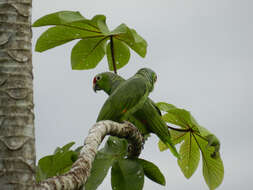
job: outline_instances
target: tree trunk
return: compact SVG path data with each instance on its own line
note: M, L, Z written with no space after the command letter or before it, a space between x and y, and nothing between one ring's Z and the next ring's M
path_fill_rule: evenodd
M32 58L31 47L31 39L32 35L31 28L31 14L32 0L0 0L0 189L3 190L16 189L21 190L25 189L26 190L32 189L35 182L35 139L34 135L33 90Z

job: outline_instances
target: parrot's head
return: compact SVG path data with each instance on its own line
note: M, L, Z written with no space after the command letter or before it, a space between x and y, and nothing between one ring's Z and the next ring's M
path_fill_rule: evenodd
M149 90L150 92L153 91L154 85L157 80L157 76L155 72L152 69L148 68L143 68L137 71L139 72L135 73L138 74L142 76L143 76L144 79L147 79L145 80L149 83L147 83L149 87Z
M118 75L111 72L104 72L96 75L93 79L93 89L95 92L101 90L105 91L109 96L113 90L118 86L119 82L123 81L124 79Z

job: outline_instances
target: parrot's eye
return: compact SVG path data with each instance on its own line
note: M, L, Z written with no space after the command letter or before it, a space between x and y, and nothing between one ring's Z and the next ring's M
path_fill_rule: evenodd
M96 79L98 82L101 78L101 76L97 76Z

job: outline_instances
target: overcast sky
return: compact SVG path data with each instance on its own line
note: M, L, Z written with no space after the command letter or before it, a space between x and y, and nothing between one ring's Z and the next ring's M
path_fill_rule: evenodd
M253 129L252 112L253 100L252 76L253 48L253 21L253 0L123 0L71 0L34 0L33 5L33 21L46 14L62 10L80 11L84 16L90 18L97 14L103 14L107 16L107 22L111 29L122 23L126 23L130 27L134 29L148 41L148 52L145 59L140 58L133 52L129 64L124 68L119 70L119 74L127 78L131 76L141 67L149 67L156 71L158 78L155 89L150 96L154 101L165 101L173 104L178 107L190 110L200 124L207 128L221 140L221 153L225 168L225 175L223 183L218 189L225 190L251 190L253 185L252 175L252 135ZM76 141L78 145L82 144L90 127L94 124L100 108L107 97L103 92L95 94L92 89L92 80L95 74L108 70L105 58L96 69L85 71L72 71L70 65L70 55L71 49L76 41L43 53L34 52L33 56L34 72L34 89L37 159L52 153L57 146L61 146L70 141ZM202 165L200 164L198 169L190 180L185 179L178 166L175 158L168 152L160 153L157 147L157 139L154 135L146 144L141 156L157 164L166 176L167 182L166 188L145 179L144 190L172 189L181 190L187 189L202 190L208 189L202 176ZM38 37L46 28L33 28L33 46ZM100 186L99 190L111 190L110 181L108 177L106 181Z

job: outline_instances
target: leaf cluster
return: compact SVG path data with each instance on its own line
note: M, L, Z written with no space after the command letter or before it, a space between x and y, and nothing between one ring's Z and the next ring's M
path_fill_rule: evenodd
M129 184L131 184L131 189L136 190L142 190L144 183L144 176L161 185L165 185L165 179L163 175L157 166L151 162L143 159L137 158L127 158L128 144L126 140L111 136L107 141L104 148L101 149L97 154L93 163L93 168L92 166L91 174L87 181L85 185L85 190L95 190L102 182L106 176L111 167L111 183L112 189L117 190L129 190Z
M52 155L48 155L40 159L36 168L36 181L38 182L51 177L58 175L60 175L68 171L71 167L73 163L77 160L80 150L82 147L81 146L77 148L74 150L70 150L71 147L75 144L74 142L70 142L62 147L57 147Z
M181 144L179 152L181 156L181 159L178 159L178 164L184 176L188 179L193 175L197 168L199 164L201 153L202 159L202 165L203 175L206 183L211 190L216 188L222 183L224 175L224 168L223 163L221 159L219 151L220 147L220 143L217 137L206 129L198 124L194 118L189 111L175 107L174 105L163 102L156 103L161 111L165 113L162 117L167 123L173 124L181 128L171 128L170 132L173 144ZM166 145L159 141L158 145L161 151L168 149Z
M110 136L107 141L105 145L102 149L98 151L92 165L91 174L85 184L83 189L90 190L95 190L102 183L108 172L111 167L111 181L112 189L117 190L125 190L129 189L129 183L131 183L133 190L142 190L144 183L144 176L161 185L165 185L166 184L164 176L156 165L146 160L138 158L127 158L128 148L128 142L124 139L119 138ZM61 147L56 148L56 149L52 155L45 156L39 160L37 168L36 177L36 181L38 182L51 177L55 176L60 175L70 170L70 169L73 164L77 159L79 154L82 147L81 146L74 150L69 149L76 143L71 142Z
M106 23L106 17L103 15L96 15L91 19L87 19L78 12L70 11L62 11L46 15L34 22L33 27L52 26L48 29L38 38L35 49L37 52L42 52L47 50L74 40L79 39L73 48L71 54L71 65L73 70L85 70L95 68L105 55L106 53L109 69L115 71L123 67L129 62L130 56L130 48L142 57L145 57L147 49L147 43L135 30L130 28L126 25L122 24L110 31Z

